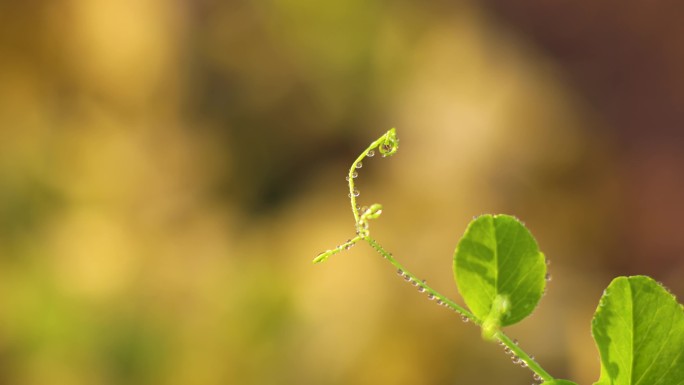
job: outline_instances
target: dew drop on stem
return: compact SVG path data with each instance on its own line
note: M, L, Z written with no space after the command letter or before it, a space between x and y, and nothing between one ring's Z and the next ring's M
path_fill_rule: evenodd
M362 168L363 166L362 162L358 162L355 167L358 169Z
M370 150L370 152L369 150L366 156L369 157L373 157L375 154L374 150Z

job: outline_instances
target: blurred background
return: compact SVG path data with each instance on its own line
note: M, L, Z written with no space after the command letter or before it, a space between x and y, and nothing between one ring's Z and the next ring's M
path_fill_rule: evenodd
M375 237L405 265L449 297L458 298L451 271L452 251L473 214L508 213L523 219L551 261L552 282L536 313L508 332L553 375L586 384L598 379L599 359L590 334L590 320L604 288L616 275L649 274L680 296L684 295L684 134L684 30L682 1L655 0L647 4L622 2L395 1L219 0L35 0L0 3L0 385L85 384L317 384L530 384L532 373L513 364L497 345L481 341L478 329L430 302L396 276L394 269L364 244L314 267L311 258L351 237L354 231L344 178L352 161L364 147L391 127L397 127L402 147L395 157L365 161L358 183L361 204L383 203L385 212L370 228Z

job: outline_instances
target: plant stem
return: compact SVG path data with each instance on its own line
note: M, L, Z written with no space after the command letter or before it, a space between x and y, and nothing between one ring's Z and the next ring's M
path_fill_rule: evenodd
M372 237L367 236L363 239L368 242L372 247L402 273L405 277L409 277L411 281L415 283L417 287L422 287L425 293L430 294L436 299L440 300L453 310L479 326L481 322L469 311L435 290L428 285L425 281L418 278L407 270L388 252L376 241Z
M511 352L526 364L528 368L541 377L544 382L548 381L552 381L554 378L547 372L533 359L514 341L509 338L503 331L499 330L496 335L496 338L507 347L511 350Z
M448 307L461 315L464 319L470 321L479 326L482 326L482 321L469 311L427 285L425 281L421 280L411 273L403 266L375 240L369 236L361 238L366 241L374 249L400 271L404 277L408 277L409 281L413 282L415 286L423 288L424 292L435 299L439 300ZM514 341L509 338L503 331L499 330L495 336L503 345L507 346L514 355L528 366L527 367L535 373L545 381L550 381L554 378L547 372L535 361Z

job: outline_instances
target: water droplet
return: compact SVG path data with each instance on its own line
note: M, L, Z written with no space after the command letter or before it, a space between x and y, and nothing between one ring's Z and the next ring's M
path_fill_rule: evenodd
M437 299L436 304L439 305L443 305L443 301L439 299Z
M425 288L421 286L420 286L416 289L420 292L424 292L425 290Z
M515 364L519 364L520 360L517 356L516 357L515 355L511 357L513 363Z
M550 273L547 273L545 276L545 280L548 282L550 282L552 279L552 277Z
M434 294L430 293L429 292L427 296L429 300L433 300L435 298Z
M461 318L464 323L468 323L469 322L469 318L467 316L463 315L461 315Z
M404 274L404 280L408 282L412 281L411 280L411 277L407 274Z
M522 360L521 361L520 359L519 364L521 367L526 368L528 366L526 362Z
M401 276L403 276L404 273L402 269L397 269L397 274Z
M518 340L516 339L514 339L512 340L515 345L518 345Z
M536 381L541 381L542 379L536 372L533 376L533 379Z
M376 153L372 150L370 150L367 154L366 156L369 157L373 157L375 154Z
M357 178L358 176L358 174L355 170L352 174L352 178Z
M356 243L348 243L347 245L346 243L345 249L348 250L352 248L355 244Z
M418 282L414 280L410 283L412 283L412 285L417 286L418 284Z
M355 167L358 169L362 168L363 166L362 162L358 162Z
M551 265L551 260L547 259L546 258L545 262L547 266Z

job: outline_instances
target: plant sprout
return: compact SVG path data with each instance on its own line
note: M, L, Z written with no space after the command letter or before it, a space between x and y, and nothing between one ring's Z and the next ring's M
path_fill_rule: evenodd
M456 248L453 259L453 271L458 288L467 308L442 295L411 273L370 235L370 221L379 217L383 208L378 202L362 208L357 205L359 193L354 183L364 159L374 156L376 149L383 158L397 153L399 141L393 127L368 146L351 165L347 177L350 202L355 221L355 236L333 249L322 252L312 262L320 263L363 240L395 267L401 277L438 304L458 313L464 322L471 322L480 326L483 339L498 342L511 357L513 362L532 371L535 382L550 385L578 385L571 381L555 378L545 370L512 339L505 334L501 328L518 323L530 315L538 305L549 279L545 257L531 233L520 221L509 215L482 215L472 220ZM592 321L592 334L599 350L601 361L601 375L596 385L684 385L684 308L661 284L646 276L616 277L604 292Z

